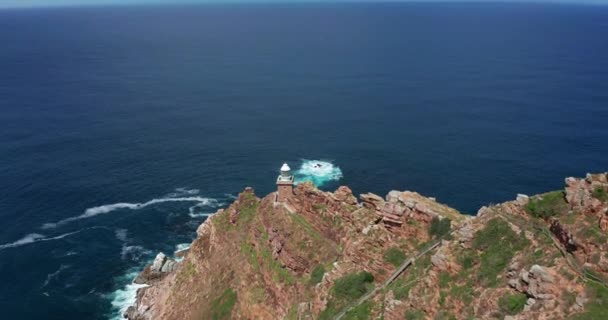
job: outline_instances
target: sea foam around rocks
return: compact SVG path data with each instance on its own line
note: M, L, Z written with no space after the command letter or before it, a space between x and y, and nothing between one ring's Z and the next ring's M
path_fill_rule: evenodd
M141 288L148 286L144 284L136 284L132 281L139 275L140 269L138 268L134 268L129 270L126 274L116 280L124 286L110 294L109 298L111 299L112 313L110 319L115 320L119 320L124 319L122 315L126 311L128 307L134 304L136 300L137 290Z
M323 185L331 181L339 181L343 176L341 169L328 161L314 160L303 160L299 169L294 172L296 183L311 181L318 187Z

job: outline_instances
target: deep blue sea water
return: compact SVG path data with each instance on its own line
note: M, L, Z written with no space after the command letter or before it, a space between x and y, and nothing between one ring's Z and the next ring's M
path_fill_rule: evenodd
M392 189L419 191L470 214L483 205L513 199L518 192L532 194L563 187L563 177L608 169L608 6L505 4L319 4L214 5L0 10L0 308L3 319L104 319L116 317L136 288L128 285L137 270L161 251L171 254L179 244L189 243L206 215L227 204L244 186L252 185L260 196L273 191L278 168L285 160L305 178L316 172L305 172L306 159L328 161L335 167L315 179L327 191L346 183L357 193L371 191L383 195Z

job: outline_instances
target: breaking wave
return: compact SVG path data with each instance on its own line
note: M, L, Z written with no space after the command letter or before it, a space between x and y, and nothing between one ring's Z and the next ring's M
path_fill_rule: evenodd
M62 239L69 236L80 233L87 230L94 229L105 228L103 227L91 227L67 233L52 237L47 237L44 235L35 233L29 234L18 240L12 243L4 244L0 245L0 250L3 250L9 248L19 247L25 245L31 244L37 242L57 240Z
M318 160L303 160L303 161L299 169L294 172L295 180L296 183L311 181L317 186L321 186L328 182L340 180L343 176L341 169L330 162Z
M119 283L124 283L123 287L113 292L110 296L112 308L112 315L111 319L119 320L124 319L122 316L129 306L133 305L136 301L137 291L140 287L141 288L148 286L144 284L136 284L132 282L138 275L140 271L139 268L133 268L123 276L117 279Z
M199 204L204 204L210 206L215 206L218 202L214 199L197 196L191 196L189 197L181 197L177 198L173 197L154 199L144 203L118 203L99 206L86 209L84 213L80 215L64 219L54 223L46 223L40 228L45 229L51 229L78 220L90 218L102 214L106 214L121 209L137 210L160 203L173 202L199 202Z

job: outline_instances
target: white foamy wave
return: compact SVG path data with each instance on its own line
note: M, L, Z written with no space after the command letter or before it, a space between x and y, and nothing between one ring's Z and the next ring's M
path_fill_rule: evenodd
M139 275L139 270L133 269L125 275L118 280L121 282L126 282L125 286L113 292L110 296L112 308L112 320L120 320L124 319L122 316L129 306L133 305L136 301L137 290L140 288L147 287L147 285L143 284L136 284L132 282Z
M189 249L191 244L189 243L183 243L175 246L175 253L177 253L177 252Z
M203 203L199 203L195 205L190 207L189 210L189 216L193 218L207 217L213 214L213 213L199 211L199 210L207 205ZM222 204L217 204L220 205L224 205Z
M25 236L23 238L11 243L0 245L0 250L3 250L9 248L19 247L25 245L31 244L37 242L57 240L76 234L77 234L90 229L103 228L101 227L93 227L89 228L83 229L80 230L52 237L46 237L45 235L33 233Z
M294 172L296 183L307 181L311 181L317 186L321 186L330 181L336 181L340 180L343 176L342 172L340 168L327 161L315 160L303 160L302 164L299 169Z
M121 209L137 210L160 203L175 202L198 202L209 206L213 206L217 205L217 200L198 196L191 196L193 197L167 198L154 199L144 203L119 203L104 205L86 209L84 213L80 215L64 219L54 223L46 223L40 228L45 229L54 228L78 220L90 218L102 214L106 214Z

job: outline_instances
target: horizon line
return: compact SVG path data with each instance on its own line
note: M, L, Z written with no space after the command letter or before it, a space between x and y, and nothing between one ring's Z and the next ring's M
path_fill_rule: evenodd
M608 1L604 0L584 0L580 1L572 0L382 0L378 1L370 0L181 0L168 2L161 0L139 1L133 2L129 1L121 2L117 2L105 0L100 0L99 2L89 3L63 3L33 4L25 4L22 2L13 4L5 5L0 4L0 10L13 9L34 9L67 8L119 7L162 6L199 5L248 4L252 5L267 4L316 4L320 3L337 4L351 4L355 3L380 4L408 3L413 4L515 4L522 5L526 4L545 5L565 5L588 6L604 6L608 5Z

